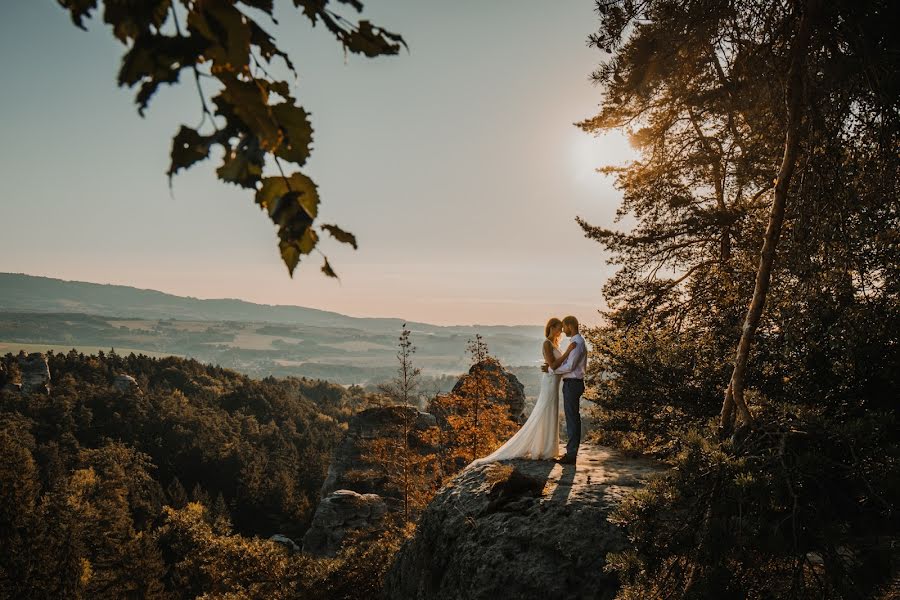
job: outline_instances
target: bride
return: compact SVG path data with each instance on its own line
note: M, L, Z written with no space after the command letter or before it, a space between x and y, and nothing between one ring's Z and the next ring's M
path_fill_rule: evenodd
M490 455L474 460L467 468L495 461L514 458L551 459L556 457L559 449L559 409L560 375L543 372L539 396L529 417L517 433ZM577 346L571 343L564 353L559 350L558 345L563 329L563 322L556 318L551 318L545 328L545 339L542 345L543 360L552 368L561 366L572 350Z

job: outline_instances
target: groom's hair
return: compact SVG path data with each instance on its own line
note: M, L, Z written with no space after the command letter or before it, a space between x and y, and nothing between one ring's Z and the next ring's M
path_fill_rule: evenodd
M576 317L569 315L571 316L567 316L563 319L563 323L570 326L571 327L577 328L580 326Z

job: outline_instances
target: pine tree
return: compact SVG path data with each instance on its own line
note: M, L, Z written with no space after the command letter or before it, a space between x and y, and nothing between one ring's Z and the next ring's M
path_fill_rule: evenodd
M188 500L187 493L182 484L176 475L170 482L166 489L167 494L170 506L174 508L182 508L187 504Z
M398 495L402 503L402 515L404 522L412 521L431 498L436 490L437 472L437 458L429 449L435 446L437 439L437 427L430 427L423 430L418 428L419 386L420 369L414 366L412 359L415 349L410 339L410 332L404 323L398 342L397 358L398 362L397 374L390 383L379 386L390 405L398 407L395 429L388 436L365 441L361 452L364 462L371 464L378 475L384 482L383 487L387 491Z
M192 489L190 498L191 502L196 502L202 504L208 508L212 505L209 493L197 482Z
M211 523L214 531L219 535L229 535L232 531L232 525L230 512L224 498L222 492L219 492L211 509Z

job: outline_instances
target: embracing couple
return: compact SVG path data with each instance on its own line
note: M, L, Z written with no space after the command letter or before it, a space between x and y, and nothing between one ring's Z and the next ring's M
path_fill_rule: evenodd
M545 326L545 337L541 347L544 363L539 396L530 415L518 432L493 453L470 463L469 467L511 458L550 459L555 458L560 464L575 464L581 439L580 399L584 391L584 379L587 362L587 349L585 341L579 332L579 324L575 316L568 316L561 320L552 317ZM568 440L565 455L556 459L559 447L559 399L560 381L562 381L562 390ZM560 351L559 342L563 333L571 340L565 351Z

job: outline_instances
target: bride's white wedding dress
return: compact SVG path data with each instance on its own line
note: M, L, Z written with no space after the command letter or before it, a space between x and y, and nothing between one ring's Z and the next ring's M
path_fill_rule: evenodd
M559 401L561 376L548 373L542 374L539 396L530 415L517 433L490 455L475 460L465 468L472 467L495 461L514 458L549 459L557 457L559 446ZM554 358L558 358L563 354L554 344L553 349Z

